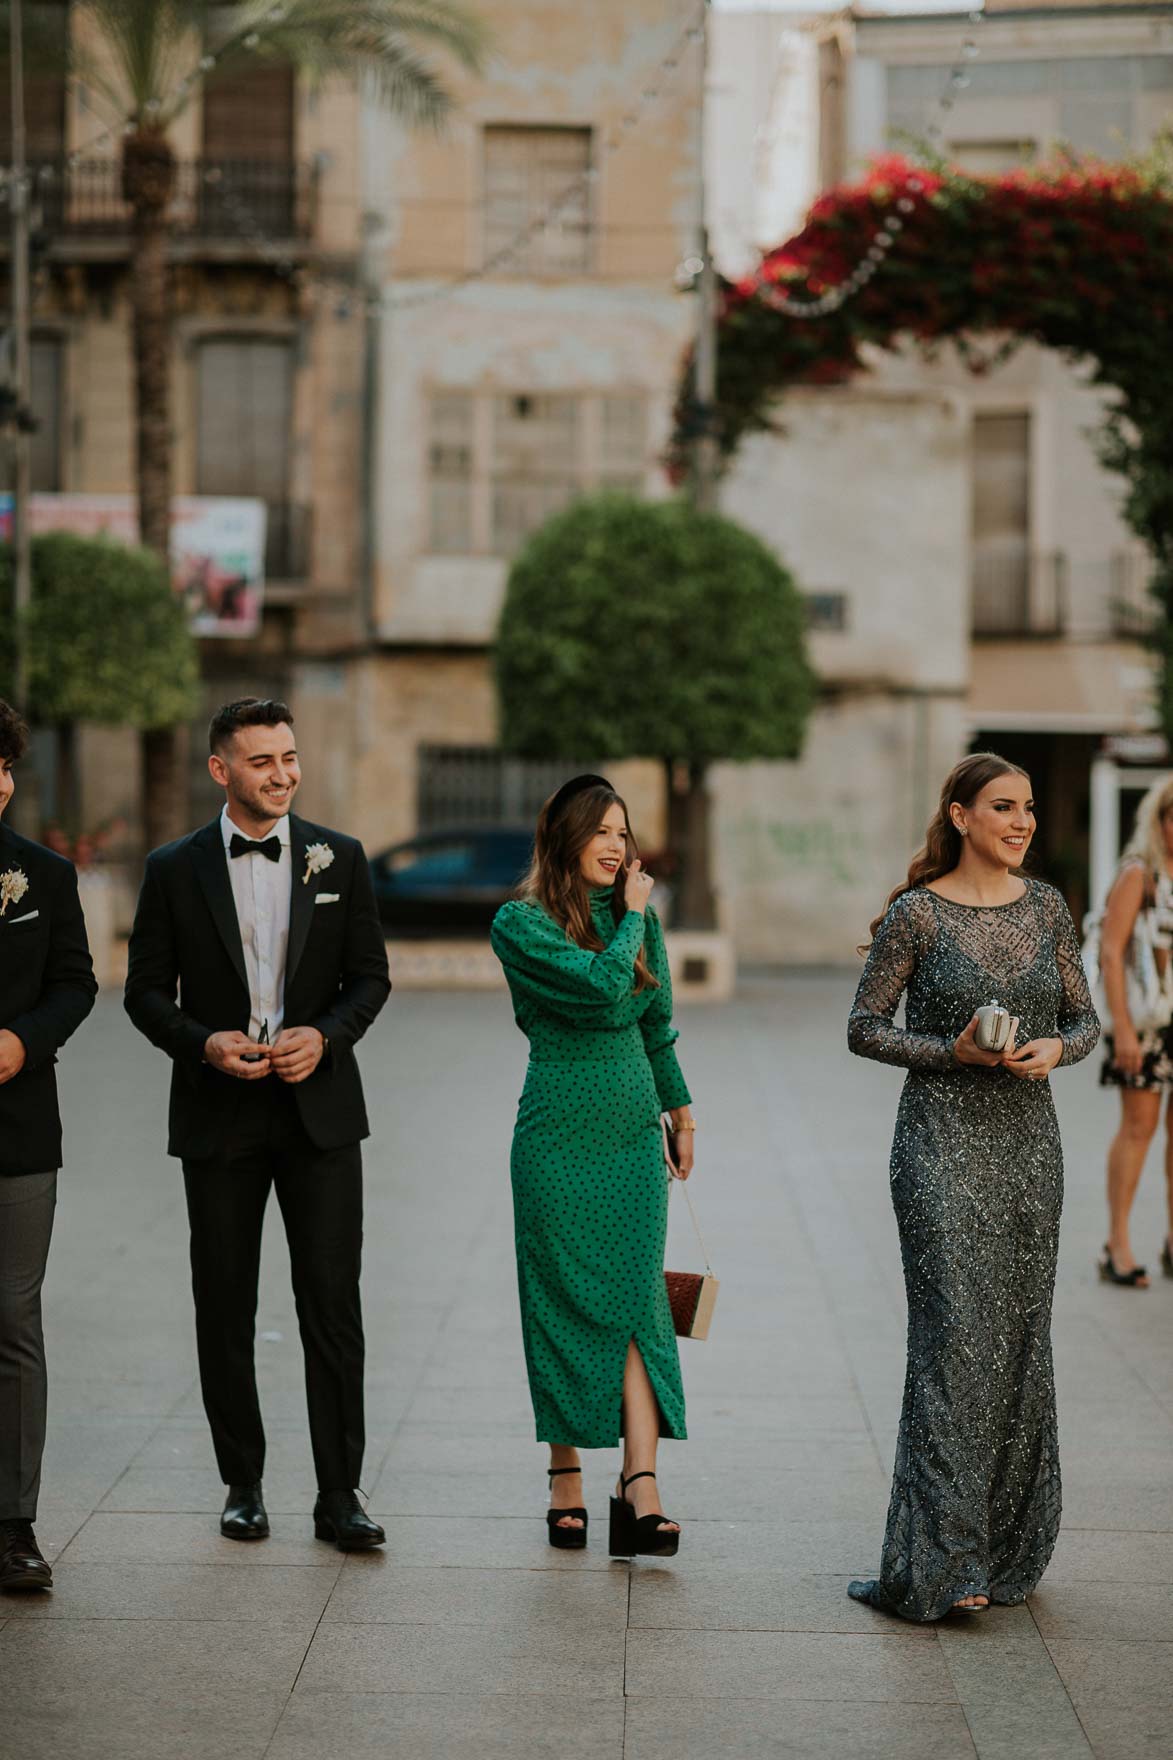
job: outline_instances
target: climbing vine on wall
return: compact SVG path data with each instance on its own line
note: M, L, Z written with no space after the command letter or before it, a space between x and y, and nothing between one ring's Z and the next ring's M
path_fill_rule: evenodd
M1025 341L1056 349L1108 393L1108 412L1098 441L1102 462L1125 480L1124 516L1154 558L1154 592L1164 610L1153 638L1163 657L1161 708L1166 730L1173 739L1173 143L1167 138L1142 162L1111 164L1066 158L993 177L975 177L940 163L925 165L894 154L875 160L863 181L829 190L816 201L799 236L765 255L754 274L722 288L715 423L722 450L730 456L747 434L776 426L779 401L789 386L843 382L865 367L868 347L893 350L912 342L928 352L950 340L975 372L987 371ZM678 404L673 463L683 471L697 423L690 365Z

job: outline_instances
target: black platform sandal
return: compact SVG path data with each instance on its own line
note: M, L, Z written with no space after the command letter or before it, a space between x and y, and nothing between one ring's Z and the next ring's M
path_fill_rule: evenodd
M1102 1258L1097 1262L1100 1279L1122 1287L1145 1288L1149 1287L1147 1270L1143 1265L1137 1265L1127 1272L1121 1272L1116 1269L1107 1243ZM1169 1249L1166 1242L1166 1254Z
M1167 1236L1161 1248L1160 1260L1163 1276L1173 1279L1173 1253Z
M583 1508L571 1508L561 1509L551 1507L547 1513L548 1535L550 1545L559 1549L584 1549L587 1543L588 1512ZM548 1477L551 1481L554 1477L569 1473L581 1472L581 1467L548 1468ZM581 1528L561 1526L563 1519L568 1517L581 1519Z
M672 1519L662 1514L653 1514L637 1518L634 1508L625 1495L627 1487L640 1478L656 1476L654 1472L644 1471L619 1480L623 1495L610 1498L609 1554L614 1557L648 1556L661 1557L675 1556L679 1548L680 1530L666 1530L660 1525Z

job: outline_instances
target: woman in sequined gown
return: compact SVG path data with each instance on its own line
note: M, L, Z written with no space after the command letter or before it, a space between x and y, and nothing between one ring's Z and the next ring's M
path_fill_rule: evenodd
M1061 1501L1050 1327L1063 1181L1062 1150L1048 1078L1052 1069L1087 1057L1100 1034L1069 912L1055 888L1018 874L1035 827L1028 777L992 753L963 759L948 779L925 845L877 924L848 1026L852 1052L907 1068L889 1166L908 1301L908 1361L888 1520L878 1579L849 1584L854 1598L916 1622L1024 1600L1040 1580L1058 1535ZM984 1052L975 1043L976 1010L995 999L1018 1020L1016 1039L1002 1054ZM892 1024L902 994L906 997L905 1026Z

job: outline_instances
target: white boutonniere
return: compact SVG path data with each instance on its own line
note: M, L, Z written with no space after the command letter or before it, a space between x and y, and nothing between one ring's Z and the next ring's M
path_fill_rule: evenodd
M25 895L28 890L29 883L26 875L20 869L12 869L0 876L0 917L5 914L10 904L18 903Z
M322 872L332 865L335 859L333 850L326 843L315 843L306 848L306 866L302 884L308 883L312 875Z

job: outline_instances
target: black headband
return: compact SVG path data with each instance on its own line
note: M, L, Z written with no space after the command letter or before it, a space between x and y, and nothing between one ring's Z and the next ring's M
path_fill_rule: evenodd
M547 825L552 825L573 798L591 788L600 787L615 793L613 786L606 778L596 774L585 773L569 780L560 787L551 800L547 815Z

